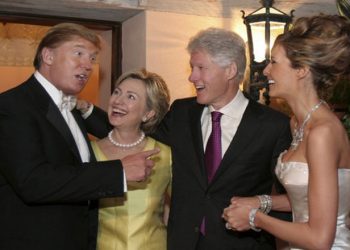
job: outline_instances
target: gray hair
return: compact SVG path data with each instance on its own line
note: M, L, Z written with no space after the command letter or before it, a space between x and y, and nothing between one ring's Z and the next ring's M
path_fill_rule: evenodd
M246 66L246 48L244 40L235 32L219 28L213 28L213 27L201 31L191 38L187 46L187 50L190 54L195 51L203 50L209 54L213 62L221 67L226 67L234 63L237 65L237 76L236 78L240 83L243 79L245 74Z

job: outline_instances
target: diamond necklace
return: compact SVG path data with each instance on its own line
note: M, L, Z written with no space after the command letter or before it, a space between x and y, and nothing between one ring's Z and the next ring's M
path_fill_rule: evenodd
M312 107L312 108L306 115L300 127L298 129L296 125L295 128L293 132L293 139L290 146L291 150L296 150L296 149L300 143L301 142L303 141L304 131L304 129L307 123L311 117L311 114L317 110L325 101L323 100L322 99L319 103Z
M128 144L122 144L115 141L112 136L113 130L108 133L108 138L111 143L117 147L126 148L130 148L134 147L138 145L143 141L145 137L145 133L142 131L141 130L141 135L139 139L136 141L132 143Z

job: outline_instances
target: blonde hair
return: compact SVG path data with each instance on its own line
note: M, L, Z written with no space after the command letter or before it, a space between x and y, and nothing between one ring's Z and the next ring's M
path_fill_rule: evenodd
M146 105L148 110L155 110L155 115L151 118L145 122L141 122L141 129L147 134L154 132L157 126L161 121L165 115L169 108L170 96L169 91L165 82L163 78L156 73L150 72L144 69L140 69L127 72L121 75L115 83L114 88L118 87L124 80L129 79L136 79L141 81L145 84L146 90Z
M96 48L101 49L100 40L96 33L81 25L73 23L61 23L50 28L39 44L34 59L33 64L35 69L39 69L42 63L42 51L44 47L51 48L56 48L65 42L72 41L74 38L79 37L84 39L90 42L96 46Z

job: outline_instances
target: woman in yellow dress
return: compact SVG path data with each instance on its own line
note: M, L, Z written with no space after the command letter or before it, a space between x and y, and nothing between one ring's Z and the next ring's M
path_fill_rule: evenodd
M113 92L109 100L108 113L109 122L113 127L106 138L92 142L93 150L98 161L121 159L130 154L155 148L160 148L160 153L153 157L155 164L149 178L142 182L128 182L124 198L107 198L99 200L99 224L97 244L97 250L137 250L141 249L154 250L166 250L166 205L170 188L171 178L171 151L169 147L147 136L152 133L167 111L169 106L169 93L165 82L159 75L143 70L139 70L125 73L116 81Z

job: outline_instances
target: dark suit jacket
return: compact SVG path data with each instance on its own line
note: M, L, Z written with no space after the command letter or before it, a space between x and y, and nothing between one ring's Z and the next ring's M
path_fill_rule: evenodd
M287 148L291 140L288 117L267 107L253 101L249 102L235 136L223 158L220 166L211 183L207 184L207 177L204 162L204 153L200 119L204 106L197 103L195 98L187 98L174 102L156 134L156 138L172 147L173 171L173 177L170 216L168 226L168 250L194 250L198 237L200 224L204 216L206 220L206 234L205 238L207 249L214 250L253 249L274 249L273 237L265 232L257 233L252 230L242 233L226 230L224 221L221 217L224 208L230 204L230 198L234 196L251 196L270 193L274 178L273 170L279 153Z
M0 235L0 249L9 250L56 250L87 250L89 237L93 249L96 235L97 215L96 210L92 209L89 200L95 200L100 198L123 195L123 172L120 161L95 162L93 158L91 163L82 163L74 140L66 123L57 107L44 89L33 76L29 80L15 88L0 95L0 224L2 229ZM80 114L73 112L79 125L82 123ZM82 126L83 134L87 134Z

